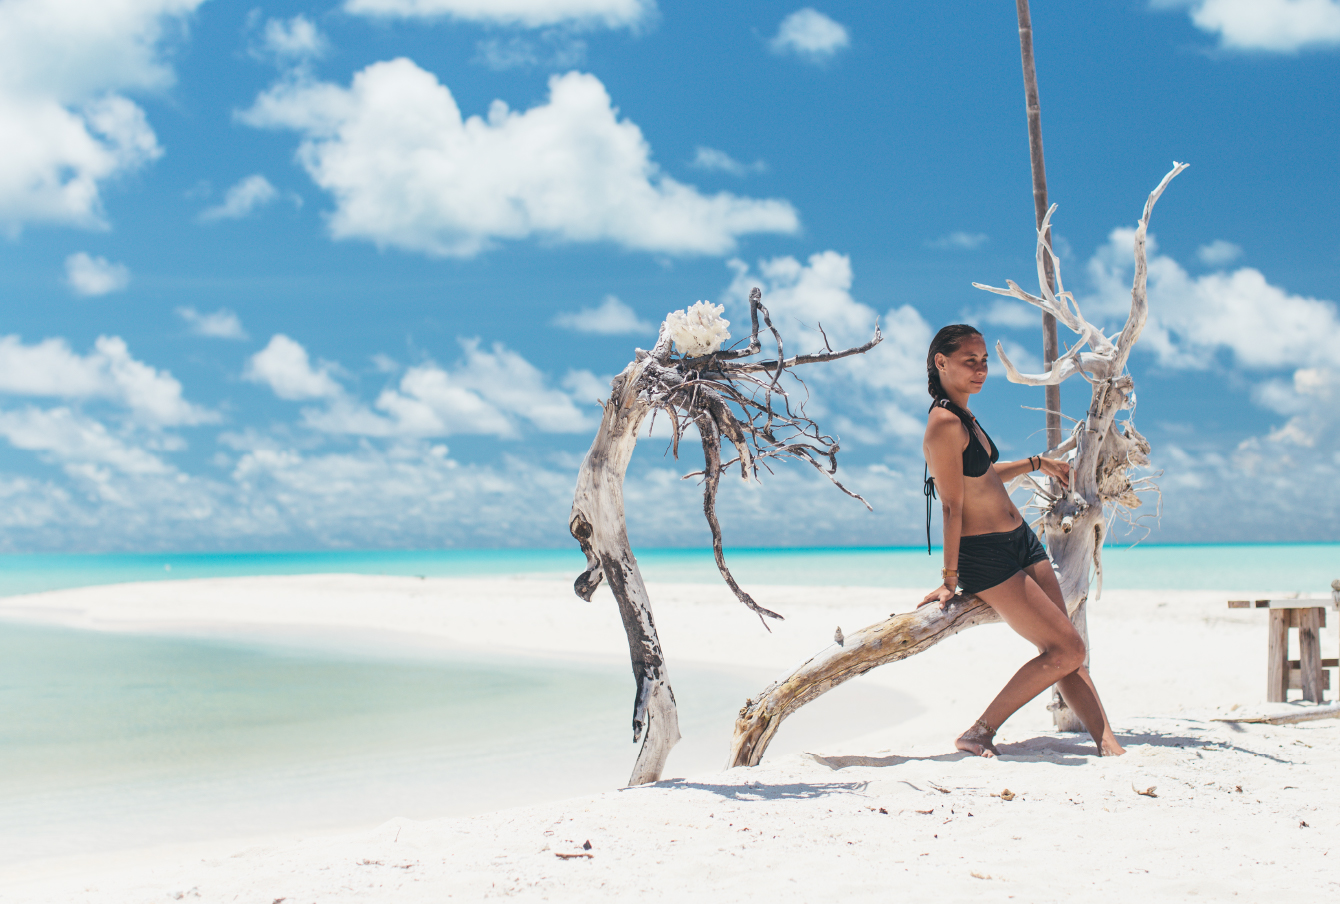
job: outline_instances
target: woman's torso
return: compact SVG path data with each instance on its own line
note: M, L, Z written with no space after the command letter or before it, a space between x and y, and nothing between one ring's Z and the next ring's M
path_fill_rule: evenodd
M998 450L982 428L970 414L956 407L940 406L958 417L962 429L956 433L960 440L958 449L963 466L962 536L1010 531L1022 523L1022 518L992 465L999 456Z

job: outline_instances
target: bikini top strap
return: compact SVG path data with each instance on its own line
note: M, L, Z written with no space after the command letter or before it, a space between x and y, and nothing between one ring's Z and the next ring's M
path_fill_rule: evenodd
M928 464L924 464L923 472L924 476L923 483L923 490L926 500L926 530L928 555L932 555L931 542L932 501L936 496L934 478L928 475Z

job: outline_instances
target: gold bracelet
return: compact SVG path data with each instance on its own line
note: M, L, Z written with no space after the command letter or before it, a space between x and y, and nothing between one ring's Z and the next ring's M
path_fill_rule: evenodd
M942 568L942 578L946 586L949 586L949 582L952 576L955 580L958 578L958 571L946 568Z

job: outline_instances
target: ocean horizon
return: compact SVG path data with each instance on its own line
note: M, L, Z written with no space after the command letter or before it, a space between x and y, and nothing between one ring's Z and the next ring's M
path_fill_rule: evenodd
M438 577L523 577L572 580L585 568L585 559L575 547L560 549L484 549L134 553L45 553L0 555L0 597L80 587L133 582L247 576L345 573ZM1329 593L1331 581L1340 577L1340 542L1307 543L1151 544L1103 548L1103 586L1112 589L1198 589L1295 592L1306 595ZM941 565L939 546L929 556L924 547L740 547L726 550L727 563L741 583L817 586L931 587L937 582ZM710 583L721 581L710 548L651 548L634 550L644 577L651 582Z

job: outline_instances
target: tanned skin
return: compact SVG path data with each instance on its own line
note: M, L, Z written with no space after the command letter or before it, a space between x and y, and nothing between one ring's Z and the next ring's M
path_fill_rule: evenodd
M1062 593L1050 562L1045 560L976 595L993 608L1012 629L1038 648L1039 655L1022 666L986 709L980 719L995 731L1017 710L1052 685L1057 685L1067 705L1078 715L1104 757L1125 753L1115 737L1085 665L1085 644L1068 617ZM962 472L962 455L970 438L960 418L941 407L931 409L922 447L942 503L944 530L944 560L946 569L957 570L961 536L1011 531L1024 521L1005 489L1005 482L1032 469L1029 460L995 463L982 477L966 477ZM934 357L944 391L951 401L969 413L969 397L981 391L988 372L988 354L983 336L967 336L956 351ZM995 756L994 748L973 738L971 730L956 741L956 748L976 755ZM1070 477L1069 463L1043 458L1040 470L1068 484ZM956 588L942 585L929 593L920 605L943 605L956 594ZM976 427L979 442L990 451L986 436Z

